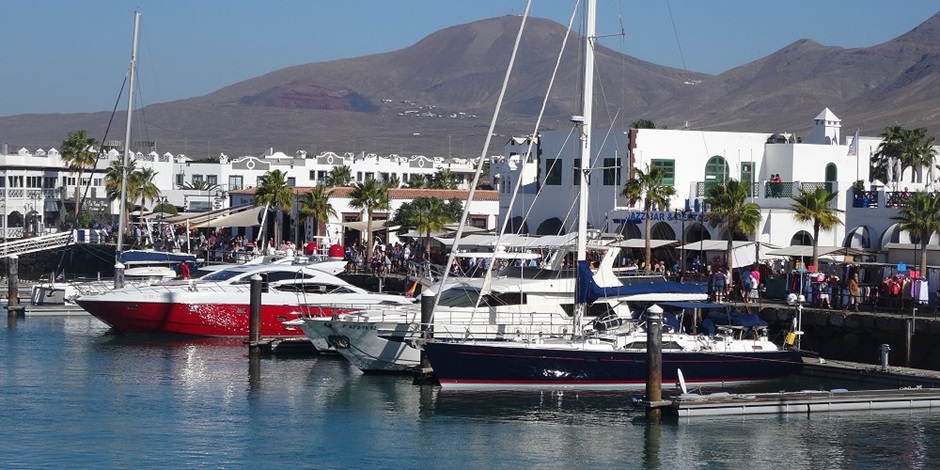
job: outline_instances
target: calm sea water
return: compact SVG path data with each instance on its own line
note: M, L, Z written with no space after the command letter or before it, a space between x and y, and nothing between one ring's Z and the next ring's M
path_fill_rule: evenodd
M624 394L556 392L502 393L441 392L438 388L413 386L407 377L362 375L339 357L263 358L258 369L251 372L246 349L239 341L212 339L140 338L113 336L103 324L89 317L22 318L0 334L0 468L262 467L343 468L590 468L775 468L800 469L839 468L936 468L940 463L940 413L886 412L669 420L657 425L648 424ZM805 386L781 381L779 388Z

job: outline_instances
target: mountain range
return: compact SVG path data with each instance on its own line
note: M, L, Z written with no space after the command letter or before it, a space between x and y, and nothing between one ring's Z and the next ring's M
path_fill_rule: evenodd
M200 158L227 155L259 155L270 147L290 154L296 150L439 156L477 156L481 152L521 17L505 16L446 28L431 34L408 48L381 54L288 67L230 85L204 96L150 105L135 112L135 134L156 142L156 150ZM867 48L841 48L801 39L772 54L715 76L648 63L600 46L596 56L595 126L625 128L636 119L651 119L659 127L735 131L808 133L813 117L828 106L848 129L860 128L862 135L879 135L886 126L926 127L932 136L940 134L940 12L907 33L889 41ZM509 136L532 133L566 29L552 20L529 18L489 154L498 153ZM12 149L58 147L70 131L83 129L103 141L110 112L72 114L34 114L0 117L0 134ZM581 47L578 35L570 33L541 128L568 128L570 116L579 112ZM123 132L112 130L106 139L123 139ZM124 113L117 113L113 122L124 123Z

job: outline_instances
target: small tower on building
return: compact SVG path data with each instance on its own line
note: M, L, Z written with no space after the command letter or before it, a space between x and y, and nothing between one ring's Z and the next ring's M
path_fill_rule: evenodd
M841 141L841 121L827 106L820 114L815 117L814 122L813 131L809 139L804 139L805 143L835 145L839 145Z

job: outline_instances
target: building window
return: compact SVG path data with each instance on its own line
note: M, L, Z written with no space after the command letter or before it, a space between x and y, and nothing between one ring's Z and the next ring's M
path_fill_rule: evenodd
M93 182L93 186L97 186L99 187L104 185L103 178L94 178Z
M562 167L563 163L561 159L547 159L546 185L562 185Z
M361 172L357 172L356 181L358 182L362 182L363 180L363 173Z
M255 187L261 187L264 181L264 175L260 175L262 176L257 176L256 180Z
M608 186L620 185L621 181L619 162L617 158L604 158L603 163L603 185Z
M316 170L310 170L309 173L309 179L313 181L318 181L318 180L317 176L316 178L317 172Z
M580 186L581 180L581 158L577 158L573 160L573 169L572 173L573 179L572 181L574 186Z
M178 173L180 174L176 174L176 183L177 187L181 187L184 185L185 181L185 174L183 173Z
M8 177L9 183L9 187L14 188L19 188L23 187L23 176L10 176Z
M192 177L192 181L194 185L198 183L203 181L203 175L195 174Z
M244 189L243 176L239 175L235 176L229 176L229 190L237 190Z
M296 185L296 177L289 177L288 176L287 181L288 186L293 187L297 186Z
M208 185L213 186L217 186L218 184L218 176L216 175L207 175L206 177L206 181Z
M663 173L662 185L666 186L674 186L675 182L675 160L667 159L653 159L651 161L650 168L659 168Z
M41 188L42 181L41 180L41 176L26 176L26 188Z
M46 189L53 189L56 187L56 183L57 179L56 177L44 177L44 186L42 186Z

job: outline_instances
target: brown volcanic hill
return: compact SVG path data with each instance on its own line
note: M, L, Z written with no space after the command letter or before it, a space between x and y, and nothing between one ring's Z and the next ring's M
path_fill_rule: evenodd
M847 127L860 127L863 133L876 136L886 127L898 122L907 127L926 127L934 134L940 132L940 114L937 110L940 102L940 34L940 12L911 31L895 39L872 47L851 49L825 46L804 38L768 56L728 71L697 87L692 87L658 110L650 110L650 116L659 124L675 127L687 119L696 127L717 130L794 131L806 130L812 123L811 119L827 105L839 116Z
M145 122L145 131L135 133L157 141L159 150L198 156L258 154L270 146L289 153L294 150L476 156L480 153L521 17L507 16L445 28L402 50L356 58L289 67L234 84L200 97L151 105L135 113L135 122ZM815 115L827 105L843 119L846 127L861 127L866 134L876 134L896 121L908 127L921 126L940 133L939 109L940 13L913 30L893 40L869 48L845 49L802 39L770 55L717 76L682 71L645 62L602 47L597 52L595 124L604 128L615 115L623 128L637 118L650 118L662 126L678 128L688 121L693 128L744 131L806 131ZM529 18L503 107L491 152L497 152L507 136L531 133L566 28L550 20ZM85 128L94 136L102 136L109 116L105 113L60 115L24 115L0 118L1 133L14 149L57 146L70 130ZM568 128L568 117L579 112L580 45L575 34L571 34L542 127ZM122 132L111 131L109 138L121 139Z

